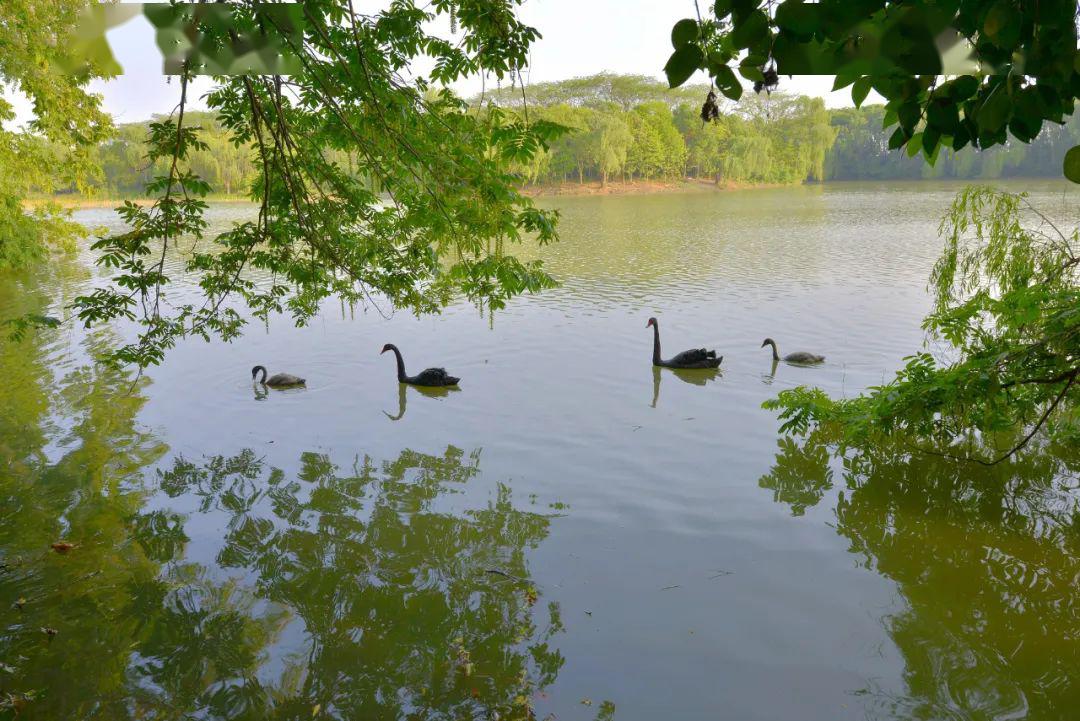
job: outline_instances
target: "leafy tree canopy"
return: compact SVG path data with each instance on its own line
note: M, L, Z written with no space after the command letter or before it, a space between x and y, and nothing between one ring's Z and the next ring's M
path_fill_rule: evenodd
M256 4L234 4L231 24L199 20L179 5L154 8L159 41L168 28L200 38L198 48L226 47L238 36L268 35L295 55L301 70L290 75L220 75L205 101L237 148L249 149L257 172L248 192L258 205L258 216L205 243L205 196L213 189L191 169L192 155L209 148L186 112L188 84L196 68L190 59L179 59L178 106L171 116L150 124L147 157L157 172L146 187L155 200L149 207L128 203L118 210L130 230L94 243L98 263L110 271L112 282L73 302L75 316L89 327L123 317L139 324L138 338L109 354L107 361L142 366L159 363L168 349L185 336L235 338L247 318L236 297L257 317L286 311L301 325L316 313L322 300L334 294L349 302L372 302L419 312L435 312L458 293L485 307L498 308L511 296L554 284L537 262L520 263L505 247L530 235L543 243L555 239L555 213L541 211L517 191L511 163L526 161L562 131L555 123L522 119L498 110L479 114L442 87L459 78L480 72L504 80L526 64L530 45L540 34L516 18L517 0L397 0L375 15L358 13L348 0L311 0L302 4L302 32ZM183 272L196 275L205 297L197 304L172 304L167 291L171 280L166 260L183 239ZM451 16L454 37L442 37L428 30L436 15ZM422 56L434 60L430 73L416 75L413 61ZM356 165L343 168L343 156ZM254 282L256 273L270 282Z
M888 143L892 149L906 147L910 156L921 152L933 164L943 146L957 150L968 145L985 148L1006 143L1010 135L1026 143L1037 137L1047 121L1060 123L1072 112L1080 87L1080 56L1077 52L1076 5L1072 0L1041 0L1035 3L1006 0L824 0L814 3L797 0L716 0L708 14L679 21L671 31L674 50L665 67L670 86L679 87L700 70L706 71L724 95L737 100L743 91L735 70L759 90L776 88L782 74L836 74L835 89L851 86L852 100L859 106L873 88L886 99L885 127L896 126ZM1080 153L1079 149L1065 158L1065 175L1080 183Z
M112 121L100 108L100 98L85 91L86 80L105 73L105 69L88 63L77 73L66 72L65 50L71 43L82 0L5 0L0 6L0 86L24 94L34 106L35 116L26 134L2 125L15 120L14 108L8 100L0 96L0 269L24 266L38 258L49 243L73 242L77 229L57 208L45 207L30 216L24 212L20 200L29 187L51 188L58 184L83 184L96 170L86 151L109 134Z

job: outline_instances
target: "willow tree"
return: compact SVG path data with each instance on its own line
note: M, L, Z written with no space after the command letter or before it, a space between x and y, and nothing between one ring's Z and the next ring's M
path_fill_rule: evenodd
M522 263L507 252L509 245L531 236L543 243L555 238L555 214L537 209L515 189L518 180L507 168L531 159L560 129L554 124L498 112L477 113L444 88L455 80L480 73L506 80L526 64L530 45L540 35L515 17L518 0L397 0L376 14L360 14L349 0L311 0L290 7L300 16L275 11L288 6L255 3L147 5L145 10L166 50L175 38L183 52L166 55L166 68L176 72L178 103L171 116L150 124L148 160L165 168L147 186L152 205L124 204L119 210L128 230L93 243L98 263L111 273L111 282L74 301L74 315L89 327L123 317L138 324L137 338L107 354L110 362L143 366L159 363L168 349L185 336L236 338L248 318L286 312L300 325L312 319L326 297L432 313L461 295L483 307L500 308L511 296L553 285L537 262ZM193 74L237 66L243 43L253 39L288 56L290 74L221 74L204 100L237 145L251 154L256 171L249 192L258 209L253 218L205 240L208 183L191 170L192 155L207 147L187 115ZM195 303L172 303L169 255L182 251L184 273L195 276L204 296ZM437 16L450 17L451 38L428 31ZM416 73L419 58L432 60L430 73ZM356 160L351 170L334 161L344 155Z
M1035 139L1048 122L1062 124L1080 94L1080 53L1077 48L1076 2L1060 0L1021 3L1008 0L783 0L715 0L708 15L680 20L672 30L673 52L665 68L672 87L684 84L699 70L706 71L724 94L737 98L743 90L735 69L759 91L775 89L782 74L835 73L837 88L850 86L854 103L860 105L872 88L886 99L883 126L893 128L888 147L934 162L942 148L987 148ZM833 400L817 389L799 388L785 391L765 405L779 410L787 432L820 434L838 446L866 448L905 439L905 448L993 464L1011 459L1036 438L1075 444L1080 433L1080 231L1060 228L1021 196L977 187L960 194L941 227L946 247L930 281L936 304L923 324L929 335L948 342L956 352L946 359L916 352L894 380L853 399ZM1080 182L1079 145L1064 153L1063 172L1071 181Z

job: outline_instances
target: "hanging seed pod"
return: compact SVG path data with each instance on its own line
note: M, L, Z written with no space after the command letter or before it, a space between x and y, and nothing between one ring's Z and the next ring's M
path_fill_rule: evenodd
M779 82L779 78L774 61L770 60L770 62L761 68L763 79L755 82L753 86L754 92L758 95L763 89L769 94L778 88Z
M775 65L770 64L770 66L763 71L764 79L764 85L768 92L770 93L778 87L779 83L779 77Z
M451 3L449 8L450 24L450 30L451 34L456 34L458 28L457 21L456 4Z
M716 120L719 116L719 109L716 102L717 98L715 92L710 90L704 103L701 109L700 116L704 123Z

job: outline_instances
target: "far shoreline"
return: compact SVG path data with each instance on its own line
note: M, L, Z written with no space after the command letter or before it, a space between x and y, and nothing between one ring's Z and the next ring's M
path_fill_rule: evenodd
M629 181L613 180L603 183L594 180L583 183L570 181L558 184L532 185L523 186L520 191L528 197L638 195L689 192L701 193L786 187L797 187L806 183L790 184L740 183L689 178L674 180L633 180Z
M622 181L611 180L604 184L596 181L520 186L519 191L528 197L635 195L693 192L705 193L738 190L796 187L804 184L787 184L739 183L686 178L677 180L644 180ZM51 196L38 196L24 199L23 204L26 209L30 210L52 202L65 209L77 210L107 208L113 208L128 202L145 207L153 203L155 199L144 196L82 198L72 194ZM220 194L208 196L204 200L210 203L248 203L252 200L245 196Z
M987 179L934 178L920 179L916 178L871 180L836 180L795 183L744 183L687 178L675 180L636 180L632 181L610 180L605 184L595 181L580 183L571 181L556 184L520 186L519 190L523 195L532 198L618 196L694 193L698 194L785 188L839 186L881 182L904 186L939 183L954 184L981 184L1014 183L1018 181L1055 182L1060 178L1039 176L1028 178L1019 176ZM23 208L29 211L52 202L65 210L111 209L128 202L145 207L153 203L155 199L143 196L108 198L81 198L71 194L47 197L39 196L23 199ZM204 201L215 204L233 204L252 203L251 199L245 196L220 194L207 196Z

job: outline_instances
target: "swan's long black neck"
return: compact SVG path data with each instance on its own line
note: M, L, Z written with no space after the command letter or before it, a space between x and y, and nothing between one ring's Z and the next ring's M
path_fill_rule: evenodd
M262 374L261 378L256 382L264 383L264 385L267 378L267 372L266 368L260 365L261 366L256 366L253 370L253 380L257 378L258 372Z
M391 345L390 348L396 357L397 375L399 382L405 382L407 378L404 365L403 358L399 350L396 346Z
M779 361L780 359L775 341L770 341L769 344L772 350L772 356L774 361Z
M655 365L659 365L661 361L661 349L659 336L658 323L654 323L653 325L654 333L653 362Z

